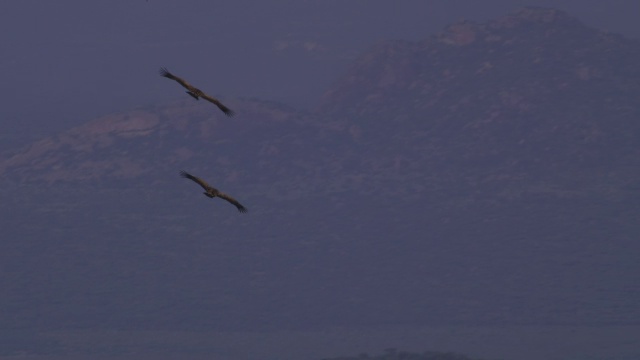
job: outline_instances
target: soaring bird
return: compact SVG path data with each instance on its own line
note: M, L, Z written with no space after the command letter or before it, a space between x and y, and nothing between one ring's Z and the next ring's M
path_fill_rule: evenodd
M180 84L187 89L186 93L188 94L197 100L200 98L202 98L213 103L222 111L228 116L234 116L234 112L221 103L219 100L206 94L199 89L191 85L183 79L170 73L166 68L161 68L159 72L161 76L174 80Z
M185 171L181 171L180 176L191 180L195 182L201 186L205 190L204 195L210 198L218 197L227 201L236 206L238 210L242 213L249 211L236 200L230 196L221 192L215 188L211 187L211 186L201 179L188 173Z

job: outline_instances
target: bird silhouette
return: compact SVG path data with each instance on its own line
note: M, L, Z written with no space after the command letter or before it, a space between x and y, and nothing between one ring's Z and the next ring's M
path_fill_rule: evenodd
M222 111L228 116L232 117L236 114L230 109L224 105L217 99L208 95L199 89L193 86L183 79L170 73L166 68L161 68L159 72L161 76L174 80L180 84L188 90L185 92L197 100L202 98L214 104Z
M211 186L203 180L186 172L187 171L181 171L180 174L181 177L189 179L195 182L201 186L205 190L204 195L210 198L218 197L225 200L234 205L235 205L239 212L246 213L248 210L241 204L235 199L228 195Z

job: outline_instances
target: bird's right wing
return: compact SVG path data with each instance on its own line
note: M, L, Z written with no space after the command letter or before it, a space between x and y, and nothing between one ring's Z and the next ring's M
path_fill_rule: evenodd
M167 78L174 80L181 84L184 87L189 90L193 89L193 86L191 85L183 79L170 73L166 68L161 68L159 71L160 75Z
M224 105L217 99L213 97L203 93L200 96L204 99L214 104L229 117L233 117L235 113L230 109Z
M249 210L246 208L235 199L228 195L223 193L219 193L217 196L229 202L237 207L238 211L242 213L245 213Z
M185 171L181 171L180 174L181 177L189 179L199 184L203 189L207 190L211 188L205 181L197 177L190 174Z

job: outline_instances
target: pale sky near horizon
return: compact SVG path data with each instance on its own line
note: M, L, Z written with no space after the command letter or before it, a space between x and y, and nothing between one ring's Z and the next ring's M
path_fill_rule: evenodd
M523 6L546 6L564 10L591 26L640 39L640 24L636 21L640 10L640 2L587 0L445 0L433 1L411 0L336 0L314 1L287 0L267 1L248 0L219 2L200 0L173 1L169 0L89 2L80 0L4 2L0 17L0 61L3 80L0 84L0 94L4 105L0 111L0 150L4 150L84 122L101 115L164 102L184 96L180 90L157 75L158 67L165 66L198 86L224 98L237 97L254 97L282 102L300 108L310 108L316 105L321 95L360 52L382 39L419 40L442 29L447 24L463 19L481 22L504 15Z

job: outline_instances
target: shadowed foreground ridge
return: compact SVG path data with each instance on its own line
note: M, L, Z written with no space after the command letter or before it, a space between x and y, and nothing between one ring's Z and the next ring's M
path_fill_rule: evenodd
M354 356L327 358L322 360L481 360L476 358L471 358L462 354L447 352L435 352L431 351L420 353L416 353L398 350L394 348L390 348L385 350L383 354L372 356L366 353L364 353Z

